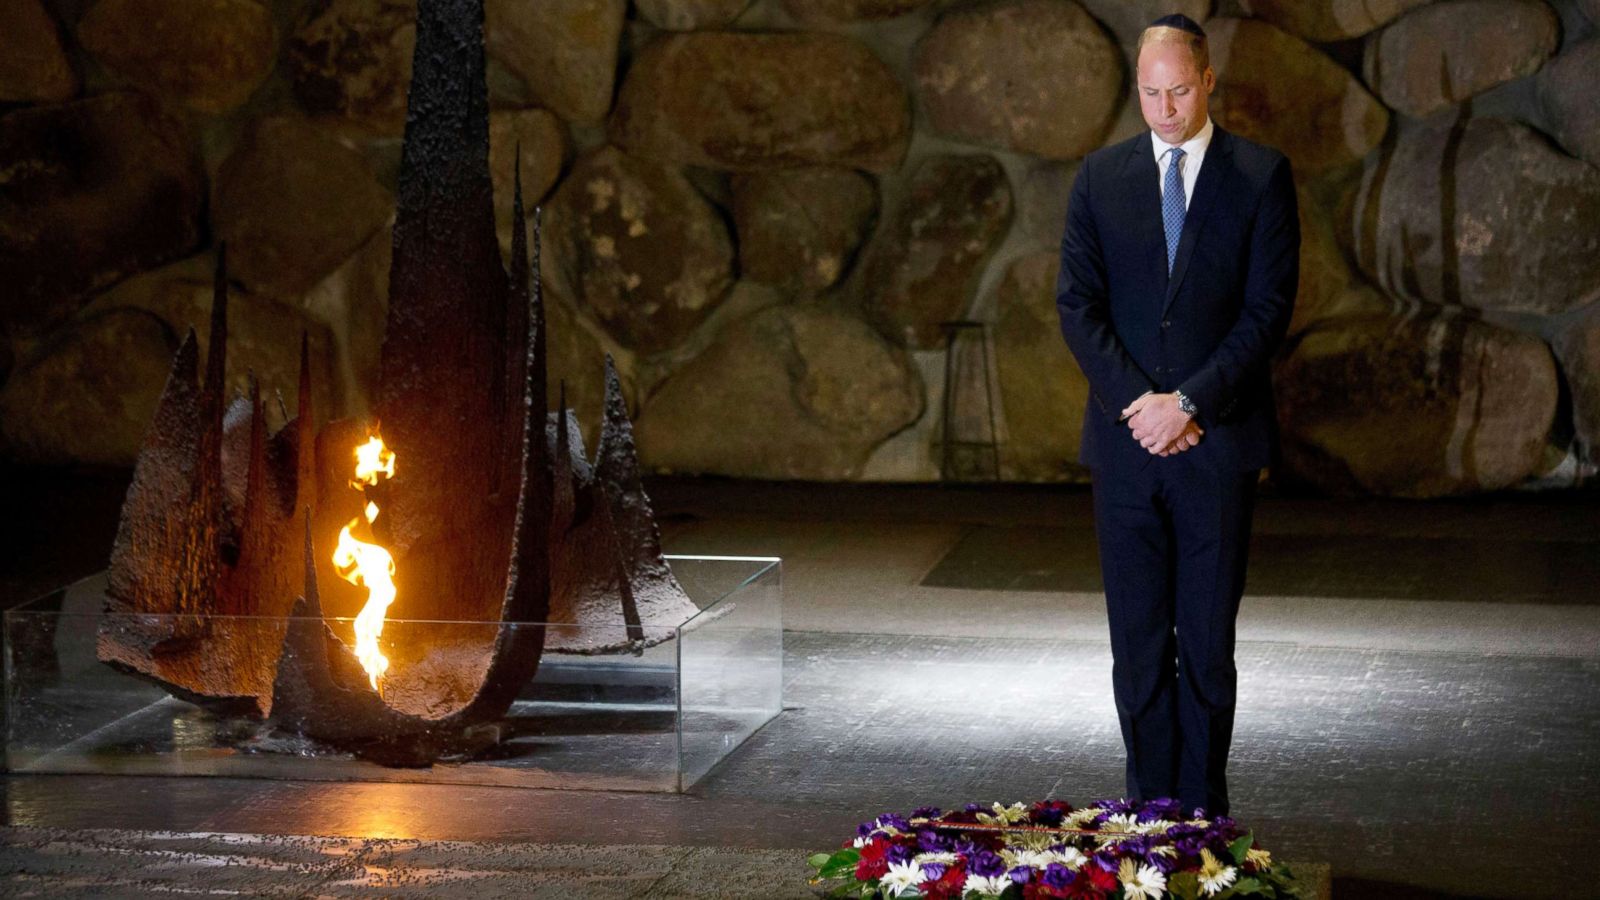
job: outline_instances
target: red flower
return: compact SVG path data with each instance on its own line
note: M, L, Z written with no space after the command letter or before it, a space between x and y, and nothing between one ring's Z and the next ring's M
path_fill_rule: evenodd
M963 866L959 863L949 865L938 880L923 883L920 888L930 900L954 900L962 895L966 879L966 874Z
M885 857L891 845L888 841L875 836L860 848L861 856L855 871L857 881L869 881L878 879L887 874L889 866Z
M1072 900L1103 900L1108 894L1099 888L1090 878L1078 877L1071 882L1060 896Z
M1058 800L1036 801L1030 809L1030 820L1034 822L1054 826L1059 825L1065 816L1073 811L1073 807L1068 803Z

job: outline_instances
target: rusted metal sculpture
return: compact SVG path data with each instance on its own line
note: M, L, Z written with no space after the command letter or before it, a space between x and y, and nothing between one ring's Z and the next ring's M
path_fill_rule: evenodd
M115 667L154 680L179 697L222 710L264 717L278 726L389 764L418 765L473 745L534 674L546 648L595 654L641 644L649 624L676 625L697 611L669 572L640 478L626 407L609 357L603 437L592 465L564 401L550 414L537 212L531 266L518 175L510 274L503 269L493 224L481 0L434 0L419 4L417 40L401 171L377 421L338 420L315 429L304 345L296 417L269 437L258 389L223 408L227 297L224 253L219 253L206 371L198 383L198 346L192 331L181 347L134 473L113 555L99 657ZM335 546L363 525L388 553L395 601L388 618L431 622L384 631L379 665L352 649L351 620L370 614L371 573L351 577ZM351 488L354 449L370 439L385 449L391 477ZM545 622L576 624L547 641Z

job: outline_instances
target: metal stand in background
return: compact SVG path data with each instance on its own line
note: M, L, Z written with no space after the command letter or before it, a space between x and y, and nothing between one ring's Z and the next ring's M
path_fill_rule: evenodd
M990 375L989 332L985 322L970 320L959 320L940 323L946 339L946 352L942 398L941 479L945 481L974 480L1000 480L999 445ZM982 410L956 409L961 396L976 391L960 391L962 384L971 387L971 380L958 377L964 372L960 361L971 358L970 343L976 338L980 365L978 376L982 383ZM957 420L965 422L977 420L987 424L986 439L955 435Z

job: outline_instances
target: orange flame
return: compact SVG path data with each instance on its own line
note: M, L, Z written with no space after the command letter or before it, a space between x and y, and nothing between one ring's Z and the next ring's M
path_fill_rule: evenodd
M382 546L354 538L353 531L361 522L358 517L342 528L332 560L338 574L353 584L368 588L368 600L354 621L356 642L355 653L368 675L373 688L381 691L380 680L389 667L389 660L379 649L378 640L383 628L386 611L394 600L397 592L394 583L395 565L391 554ZM356 475L348 484L355 489L378 484L380 477L393 477L395 455L386 448L381 438L375 435L355 449ZM376 503L368 501L363 512L369 529L380 513Z

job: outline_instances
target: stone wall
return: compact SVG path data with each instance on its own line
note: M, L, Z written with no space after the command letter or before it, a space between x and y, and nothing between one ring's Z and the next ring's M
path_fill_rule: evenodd
M1130 85L1132 44L1145 21L1178 8L1208 24L1219 81L1212 112L1221 125L1288 152L1300 184L1303 280L1289 343L1277 363L1284 479L1335 492L1434 497L1518 486L1572 486L1592 474L1600 439L1600 114L1589 83L1600 71L1600 4L1592 0L981 0L487 0L493 169L502 235L508 243L513 161L519 157L528 204L543 203L553 370L586 422L598 421L602 354L616 355L634 406L645 464L666 471L793 479L935 479L939 474L944 320L972 317L991 323L990 392L961 384L963 398L995 397L1005 478L1072 481L1085 383L1060 339L1053 306L1057 244L1078 159L1144 129ZM226 241L235 297L229 378L289 394L302 333L308 336L329 414L362 414L376 378L416 0L6 0L0 12L0 433L5 456L25 463L130 463L180 337L202 317L215 249Z

